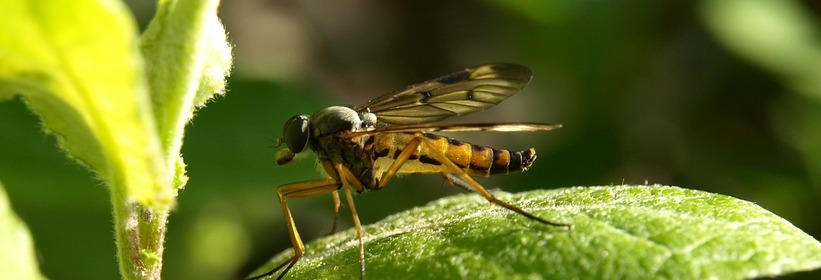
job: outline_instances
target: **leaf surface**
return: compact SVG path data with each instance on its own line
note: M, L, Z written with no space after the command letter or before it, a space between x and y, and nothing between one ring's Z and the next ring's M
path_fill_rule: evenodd
M365 227L366 277L377 279L588 279L609 278L624 279L669 278L700 279L709 278L728 279L771 276L821 268L821 243L783 219L752 203L727 196L676 187L655 186L625 186L579 187L555 190L540 190L516 194L496 193L497 197L550 221L574 224L571 231L540 224L500 207L492 205L475 195L462 195L445 198L425 206L393 215L375 224ZM307 243L305 255L287 275L296 279L342 278L353 279L358 277L358 244L353 229ZM294 254L287 249L253 275L266 271Z

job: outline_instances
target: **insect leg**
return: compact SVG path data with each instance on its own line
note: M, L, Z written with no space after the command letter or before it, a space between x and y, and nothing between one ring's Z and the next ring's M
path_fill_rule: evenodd
M330 235L336 232L339 213L339 209L341 208L341 201L337 190L332 193L334 205L334 209L333 222L332 227L328 235Z
M472 186L463 180L461 179L456 175L452 173L444 173L444 172L440 174L442 174L446 182L451 184L451 185L459 187L467 191L473 192L477 192Z
M573 225L551 222L535 216L515 206L498 199L489 192L462 169L450 160L442 153L433 152L429 154L434 157L445 165L454 176L445 176L452 183L469 190L476 192L486 198L490 202L508 209L526 217L544 224L571 229Z
M338 165L341 167L334 167L336 168L340 168L342 169L337 169L337 173L344 178L346 182L352 183L354 188L356 189L358 193L361 193L365 188L361 181L356 178L348 168L341 164ZM336 229L339 210L341 206L341 201L338 192L332 192L334 203L334 218L331 233L334 233ZM354 208L353 210L353 206L349 206L352 212L356 212Z
M364 188L363 184L359 181L345 165L341 164L336 164L336 169L338 173L342 178L343 186L349 208L350 209L357 234L359 242L360 272L360 279L364 279L365 269L364 248L363 233L360 222L352 196L350 188L353 187L348 183L352 183L357 190L363 190Z
M334 207L334 211L333 222L331 230L328 235L335 233L337 226L338 218L339 214L339 210L342 206L338 191L332 192ZM320 163L324 171L328 174L335 178L340 178L341 174L335 165L331 162L323 159ZM362 187L358 191L360 192L365 189ZM347 177L353 177L351 174ZM348 174L352 173L349 170ZM361 186L361 182L359 185Z
M401 153L396 157L391 165L386 172L382 177L379 183L378 189L383 188L394 176L402 166L410 157L411 154L417 151L417 149L421 142L420 137L413 137L403 149Z
M281 279L294 265L300 259L304 252L304 246L294 222L293 217L287 204L287 199L314 196L336 191L339 187L340 182L336 179L323 179L319 180L299 182L282 185L277 188L277 191L292 244L294 252L294 256L282 263L272 270L260 275L248 279L258 279L272 275L277 271L285 267L276 279Z

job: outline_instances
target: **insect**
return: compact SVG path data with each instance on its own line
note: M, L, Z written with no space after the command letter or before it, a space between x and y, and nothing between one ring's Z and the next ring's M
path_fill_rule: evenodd
M477 193L489 201L540 223L552 226L570 228L570 224L556 223L539 218L517 207L496 198L471 177L526 171L536 158L535 150L513 151L476 145L433 134L430 132L454 132L487 131L505 132L544 131L559 128L559 124L527 123L491 123L452 125L432 123L454 116L464 115L492 107L521 90L531 79L532 73L527 67L511 64L485 64L472 67L400 90L377 98L355 107L332 106L320 110L311 115L296 115L285 122L282 137L277 140L277 146L284 144L288 147L277 154L277 165L290 163L297 154L309 149L316 154L320 165L329 178L285 184L276 188L295 255L267 273L251 278L256 279L269 276L282 270L276 279L281 279L297 262L304 253L304 246L287 203L289 199L332 193L335 206L334 227L341 203L338 191L343 190L352 215L359 243L360 278L364 278L365 268L363 234L351 193L352 189L358 193L368 190L374 191L383 188L397 173L440 173L452 184Z

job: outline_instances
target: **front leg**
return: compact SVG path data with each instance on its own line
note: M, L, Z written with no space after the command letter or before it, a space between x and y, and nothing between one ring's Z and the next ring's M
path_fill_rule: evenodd
M340 186L340 181L337 179L324 179L318 180L299 182L282 185L277 188L278 195L295 255L273 269L263 274L248 279L260 279L272 275L284 267L285 268L276 279L281 279L291 269L304 253L304 245L296 227L293 217L286 201L291 198L310 197L328 193L336 191Z

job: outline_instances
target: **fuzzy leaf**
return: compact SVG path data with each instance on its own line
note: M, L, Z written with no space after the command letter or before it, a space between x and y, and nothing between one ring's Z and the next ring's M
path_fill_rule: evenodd
M46 129L57 136L63 149L76 159L96 172L112 189L112 195L131 201L135 200L154 209L167 209L174 203L174 191L170 187L171 173L165 173L145 83L142 64L137 48L135 23L127 8L118 1L38 1L0 0L0 18L4 19L0 25L0 99L20 95L34 112L40 116Z
M186 180L183 159L178 157L182 144L184 127L192 117L196 107L203 106L213 95L224 93L225 79L229 72L232 64L231 49L227 42L226 33L217 16L218 0L180 0L178 1L160 1L156 15L140 40L140 45L147 62L149 85L151 89L155 117L157 121L163 148L167 155L166 164L176 166L175 180L181 188Z
M682 279L733 279L771 276L821 268L821 243L781 218L752 203L726 196L669 186L611 186L607 187L580 187L548 191L540 190L518 194L496 193L498 197L550 221L574 224L570 231L537 223L500 207L491 205L476 195L462 195L442 199L425 206L393 215L376 224L366 227L366 277L374 279L520 279L524 278L571 279L595 279L604 278L627 279L665 278ZM348 230L307 244L306 254L287 275L293 279L358 278L358 245L354 231ZM288 249L252 275L267 271L294 254Z

